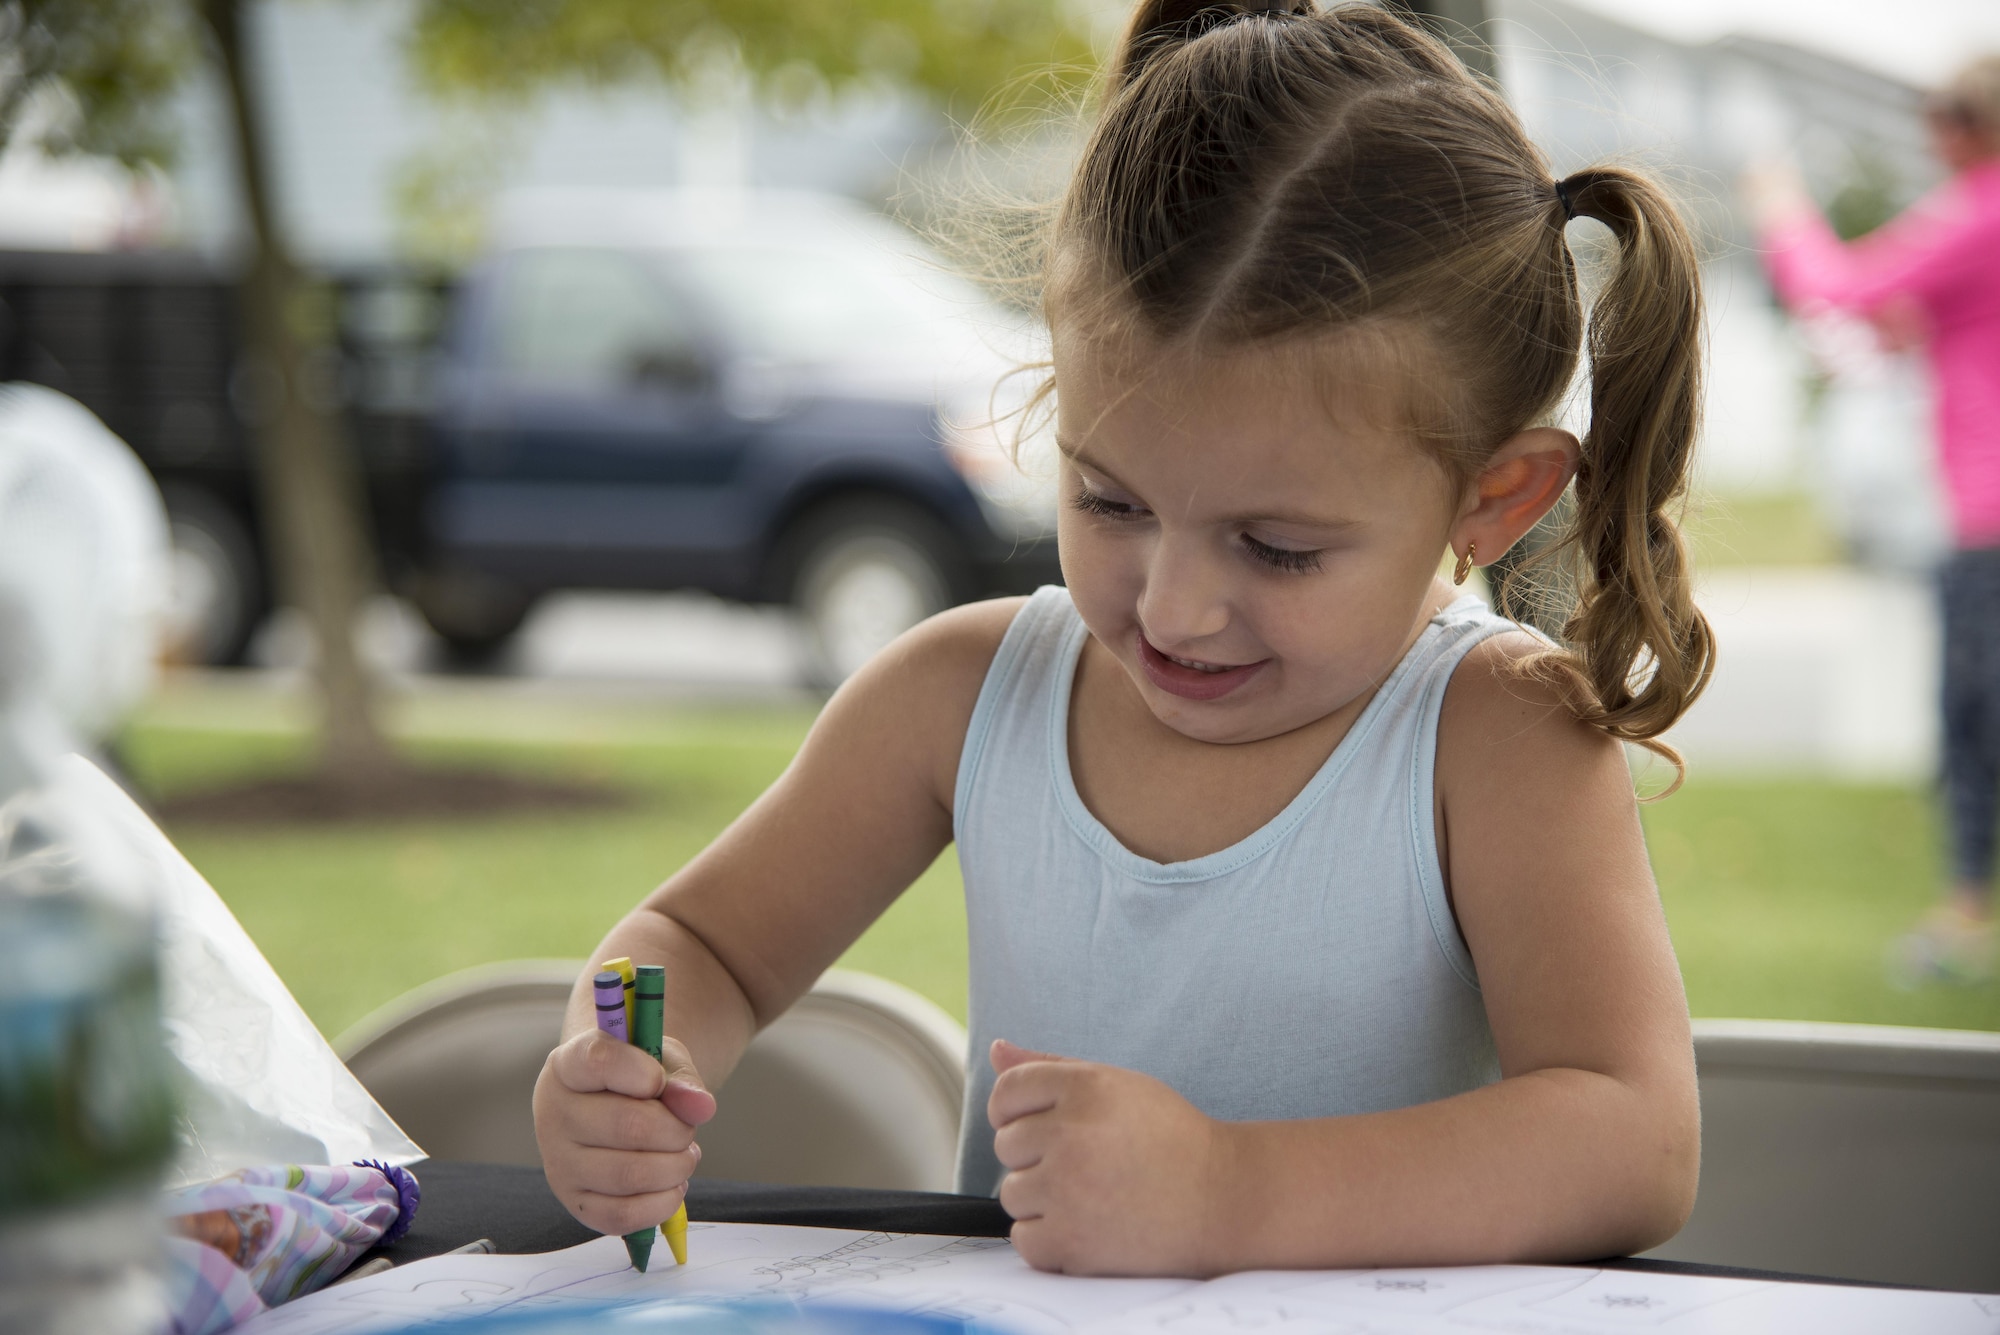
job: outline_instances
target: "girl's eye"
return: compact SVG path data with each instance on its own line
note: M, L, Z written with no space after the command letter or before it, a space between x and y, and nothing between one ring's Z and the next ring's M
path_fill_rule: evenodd
M1131 519L1142 513L1140 507L1115 501L1085 488L1080 488L1072 499L1073 507L1084 513L1111 519Z
M1299 550L1276 547L1259 541L1245 533L1241 538L1245 548L1255 560L1276 569L1298 573L1316 572L1321 569L1321 552L1317 550Z

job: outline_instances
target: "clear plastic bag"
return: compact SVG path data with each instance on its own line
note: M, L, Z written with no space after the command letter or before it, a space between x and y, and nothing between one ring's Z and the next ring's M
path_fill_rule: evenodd
M200 1183L243 1168L278 1163L341 1164L367 1158L403 1166L424 1156L341 1062L219 896L121 789L87 760L73 755L58 766L54 784L65 803L87 812L142 867L158 925L164 1013L169 1047L180 1069L181 1112L177 1149L165 1186Z

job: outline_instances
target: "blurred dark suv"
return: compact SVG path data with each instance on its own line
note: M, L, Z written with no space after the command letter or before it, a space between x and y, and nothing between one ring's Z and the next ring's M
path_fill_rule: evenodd
M498 245L462 282L443 346L432 424L436 449L425 514L427 557L409 590L431 625L464 656L488 653L514 631L538 595L555 588L701 588L732 599L791 603L802 615L819 676L837 682L901 630L942 607L993 592L1021 591L1055 579L1053 482L1046 466L1017 469L992 420L992 390L1027 347L1025 325L940 268L904 230L845 201L787 192L562 193L517 196L501 205Z

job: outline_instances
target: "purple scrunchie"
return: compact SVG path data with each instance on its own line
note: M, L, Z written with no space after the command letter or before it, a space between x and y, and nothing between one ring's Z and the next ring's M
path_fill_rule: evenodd
M356 1161L354 1166L371 1168L381 1173L398 1192L398 1218L378 1239L376 1245L383 1246L393 1244L406 1235L413 1223L420 1203L421 1192L418 1180L407 1169L372 1160Z

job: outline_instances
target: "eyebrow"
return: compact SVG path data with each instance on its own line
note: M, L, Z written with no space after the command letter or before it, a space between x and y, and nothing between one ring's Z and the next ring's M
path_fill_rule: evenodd
M1269 523L1307 528L1335 534L1344 533L1361 527L1361 521L1350 519L1337 519L1302 511L1275 510L1224 516L1220 522L1241 524ZM1127 486L1112 471L1084 452L1081 446L1074 447L1058 438L1058 451L1073 463L1100 474L1108 481L1122 488Z

